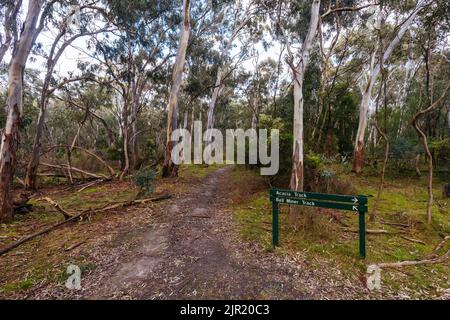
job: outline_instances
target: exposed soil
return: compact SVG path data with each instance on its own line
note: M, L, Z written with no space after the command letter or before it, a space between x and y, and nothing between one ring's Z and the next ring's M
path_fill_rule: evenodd
M163 214L153 223L143 230L124 236L130 240L137 240L138 244L133 248L129 258L119 262L109 281L99 288L86 293L83 297L104 298L185 299L241 299L288 298L299 299L312 297L305 291L294 286L295 270L286 266L268 263L265 258L254 255L234 238L233 225L229 211L227 211L226 180L232 167L226 167L211 174L187 196L166 204L161 210Z

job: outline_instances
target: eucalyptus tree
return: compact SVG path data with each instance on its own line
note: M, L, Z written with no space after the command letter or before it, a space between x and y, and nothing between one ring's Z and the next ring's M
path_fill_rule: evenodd
M50 97L53 93L67 84L74 81L85 81L93 77L90 74L68 78L64 77L58 84L54 71L60 58L68 47L75 41L81 37L86 37L90 36L108 31L109 18L104 7L101 3L89 0L79 2L76 6L69 3L62 3L53 11L55 11L49 20L47 28L53 31L57 30L57 34L48 53L43 51L43 55L46 59L46 69L39 105L39 113L31 158L28 164L25 180L25 190L36 189L37 185L37 174L39 163L42 136L44 128L46 113ZM70 23L76 18L76 24ZM102 17L107 18L102 20Z
M224 89L223 83L225 79L242 60L244 56L246 44L240 46L241 51L234 57L231 56L233 47L240 34L242 34L245 28L251 27L252 21L261 10L261 5L258 1L252 0L246 2L238 0L231 4L225 4L217 19L219 22L219 43L221 56L217 70L215 83L210 101L208 106L207 121L206 129L212 129L214 126L214 114L217 102ZM211 137L207 137L207 142L211 141ZM234 68L230 67L234 63ZM233 58L237 59L234 62Z
M12 42L17 40L18 36L18 24L17 17L20 9L22 5L22 0L0 0L0 24L3 25L3 29L0 33L0 62L1 64L6 53L11 46Z
M255 53L253 61L253 73L244 84L243 94L246 98L246 103L250 112L250 117L251 128L256 129L259 123L261 114L268 114L270 111L270 107L276 90L277 82L277 71L278 73L277 63L274 59L269 58L259 62L259 55Z
M307 65L309 64L311 50L314 44L320 17L320 0L313 0L311 5L295 3L284 4L283 2L279 2L275 7L276 13L275 33L281 38L287 49L288 55L286 60L292 73L294 102L293 137L292 169L290 183L290 188L293 190L303 191L304 185L304 153L303 118L304 114L303 107L303 82ZM303 22L303 16L309 16L309 23L305 26ZM300 45L296 52L293 52L293 46Z
M27 12L24 22L22 31L17 42L10 62L6 105L7 115L6 123L2 136L0 151L0 199L1 203L0 214L0 221L10 221L13 217L13 200L11 194L11 186L17 163L16 154L19 142L19 131L23 108L23 80L24 70L28 57L38 35L44 26L46 18L52 8L54 1L48 2L41 0L29 0Z
M178 175L178 168L172 157L172 151L174 146L174 142L172 139L172 132L177 129L178 101L184 69L186 52L188 45L189 37L191 29L190 14L190 0L183 0L183 18L180 27L180 35L177 55L172 76L172 80L167 110L166 143L165 158L163 168L163 177L173 177Z
M126 3L119 1L110 1L111 12L116 18L121 29L111 37L96 38L93 42L95 53L91 56L97 60L97 66L105 75L116 95L116 110L114 114L119 125L122 155L122 167L121 180L129 171L131 165L138 168L140 161L140 151L138 147L138 136L140 132L137 127L140 113L146 104L146 91L152 91L152 82L162 76L158 73L170 63L173 56L174 40L177 26L180 18L172 1L164 1L157 3L150 1L134 1ZM130 142L133 156L132 164L130 160Z
M367 67L364 71L363 80L359 83L362 94L362 98L360 106L360 112L359 123L354 146L353 172L361 173L364 166L364 158L365 136L369 112L369 107L372 101L372 92L383 65L388 61L395 49L400 43L403 37L419 13L433 1L419 0L411 10L406 14L406 18L402 20L395 26L393 34L385 47L379 48L378 37L377 31L380 27L382 20L388 19L388 11L392 12L403 17L405 8L403 8L401 4L399 8L395 6L384 6L385 10L377 9L372 21L368 23L369 31L369 36L372 35L375 45L372 51ZM399 16L396 17L398 22ZM381 56L378 52L382 52Z
M292 165L290 184L291 190L303 190L304 186L304 95L303 90L305 75L307 68L311 58L311 53L316 43L316 37L318 30L320 21L324 19L330 15L348 11L358 11L368 6L366 3L361 6L356 6L353 1L347 1L339 2L314 0L310 4L305 2L301 3L292 3L286 4L281 1L273 5L274 34L286 47L288 55L286 61L290 68L292 75L294 103L293 124L293 142ZM338 35L334 41L338 40Z

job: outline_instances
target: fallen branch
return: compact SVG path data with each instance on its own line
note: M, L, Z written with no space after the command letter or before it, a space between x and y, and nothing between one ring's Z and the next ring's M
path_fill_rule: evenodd
M73 145L59 145L53 146L46 150L45 153L47 153L51 151L52 150L59 148L67 148L74 149L82 151L91 156L95 158L102 164L106 167L109 172L111 177L115 176L115 171L105 160L95 153L85 148L71 144Z
M437 245L436 246L428 256L428 258L432 258L430 257L436 256L437 252L443 248L445 244L450 238L450 236L447 236Z
M390 222L381 221L380 223L386 225L397 227L406 228L411 228L412 226L408 224L406 224Z
M45 166L51 168L57 169L63 171L70 169L70 170L98 179L108 179L110 178L102 174L96 174L77 168L72 166L70 167L67 165L57 165L41 162L40 165Z
M45 197L41 198L35 200L37 201L45 201L52 205L56 210L63 214L64 218L67 219L71 218L72 216L71 214L64 209L56 202L52 199L48 197Z
M417 261L404 261L393 263L383 263L378 264L376 265L380 268L397 268L407 266L413 266L429 264L435 264L444 262L450 258L450 250L449 250L442 256L437 258L421 260Z
M78 193L84 191L84 190L89 188L95 185L105 182L107 180L102 179L98 179L100 180L97 180L90 182L86 184L81 188L77 191Z
M411 238L404 236L402 236L400 237L406 240L414 243L417 243L425 245L427 244L423 241Z
M16 176L14 177L22 186L26 186L25 185L24 181L20 178Z
M0 256L8 252L24 243L29 241L41 235L46 234L55 229L65 224L75 220L89 214L107 211L118 208L123 207L150 202L156 202L171 198L172 196L169 194L164 194L157 197L139 200L133 200L128 202L115 204L113 205L108 205L104 207L96 209L91 209L85 210L75 215L71 215L71 217L63 221L57 223L42 230L38 231L15 242L1 249L0 250Z
M88 212L84 211L84 212L78 214L72 217L61 222L55 224L49 227L34 233L21 239L14 243L5 247L5 248L0 249L0 255L2 255L8 252L26 242L41 235L48 233L54 229L71 221L73 221L78 218L88 213Z
M77 243L64 249L66 252L70 251L78 247L87 242L85 239L84 241Z
M393 232L390 232L385 230L379 229L381 230L375 230L367 229L366 232L366 234L389 234L406 233L402 231ZM359 233L359 230L345 228L344 231L356 233Z
M67 175L54 173L38 173L37 176L46 177L62 178L66 178L67 180L68 176Z

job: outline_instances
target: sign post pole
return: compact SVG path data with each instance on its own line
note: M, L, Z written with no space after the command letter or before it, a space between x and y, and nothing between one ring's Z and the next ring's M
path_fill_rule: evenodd
M359 250L361 258L365 258L366 256L366 241L365 236L366 238L365 221L365 214L363 211L359 211Z
M273 243L274 248L275 247L279 245L279 236L278 238L279 232L279 223L278 218L279 220L278 203L274 201L272 202L273 216L273 224L272 222L273 229L272 231L273 235L272 239Z

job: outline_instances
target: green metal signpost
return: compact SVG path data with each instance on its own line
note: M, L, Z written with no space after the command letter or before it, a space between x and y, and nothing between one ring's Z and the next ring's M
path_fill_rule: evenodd
M368 197L359 195L355 196L326 194L302 192L278 189L270 189L270 199L272 203L273 213L273 246L279 246L279 204L292 205L296 205L314 207L328 208L358 212L359 216L359 251L361 257L365 258L366 254L365 246L365 215L368 211L367 205L368 203Z

